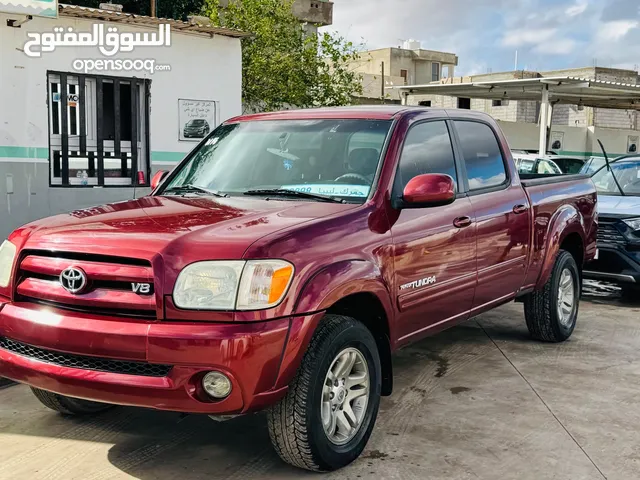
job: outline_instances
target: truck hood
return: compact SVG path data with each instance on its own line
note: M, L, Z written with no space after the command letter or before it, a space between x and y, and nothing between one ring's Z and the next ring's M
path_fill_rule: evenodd
M262 237L294 225L355 208L354 204L338 204L311 202L270 200L251 197L216 198L212 197L170 197L148 196L139 199L90 208L48 218L31 223L13 233L11 239L23 249L49 250L65 252L98 254L152 260L159 254L163 256L165 261L173 259L175 268L199 260L240 259L251 244Z
M629 216L636 216L640 217L640 196L616 196L598 195L599 214L605 216L609 215L622 216L620 215Z

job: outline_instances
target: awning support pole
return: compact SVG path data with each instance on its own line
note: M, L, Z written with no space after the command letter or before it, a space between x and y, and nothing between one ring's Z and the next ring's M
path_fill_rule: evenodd
M544 85L542 92L541 106L540 115L540 125L539 148L539 155L545 155L547 150L547 140L548 130L550 119L549 113L550 109L549 94L548 85Z

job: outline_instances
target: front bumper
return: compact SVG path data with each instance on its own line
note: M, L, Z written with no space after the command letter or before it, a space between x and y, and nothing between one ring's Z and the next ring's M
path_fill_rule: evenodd
M281 362L284 357L288 333L293 319L288 318L256 323L228 323L224 324L157 322L89 315L60 310L29 303L0 303L0 338L7 339L0 349L0 376L63 395L107 403L192 413L231 414L257 410L277 401L286 393L286 386L275 387ZM200 380L205 373L212 370L224 372L231 380L233 388L229 397L219 402L210 398L200 389ZM145 366L169 366L168 371L131 368L118 370L122 365Z

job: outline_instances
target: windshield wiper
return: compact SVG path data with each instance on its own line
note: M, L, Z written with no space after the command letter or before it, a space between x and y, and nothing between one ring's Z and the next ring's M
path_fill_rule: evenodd
M348 203L344 200L319 194L315 194L287 189L257 189L255 190L251 190L244 192L244 195L260 196L265 195L269 195L285 197L292 197L312 199L326 202L337 203Z
M218 197L228 197L228 195L214 190L211 190L201 187L190 184L185 185L172 187L164 191L163 194L172 193L178 194L183 193L198 193L210 195Z
M597 140L603 152L605 159L607 169L611 174L617 187L621 194L621 196L626 196L626 195L619 182L610 164L607 153L601 141L599 139Z

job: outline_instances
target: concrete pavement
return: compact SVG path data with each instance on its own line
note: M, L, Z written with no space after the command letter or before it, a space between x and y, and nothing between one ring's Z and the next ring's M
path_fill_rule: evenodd
M217 424L206 417L188 416L120 407L91 419L63 418L41 406L24 385L0 390L0 479L144 479L173 480L225 478L438 479L631 479L640 477L640 306L595 297L582 302L578 328L570 341L559 345L537 343L528 338L520 304L511 304L399 352L394 359L396 387L392 397L383 399L375 431L363 456L348 468L329 475L310 474L283 465L271 449L262 414Z

